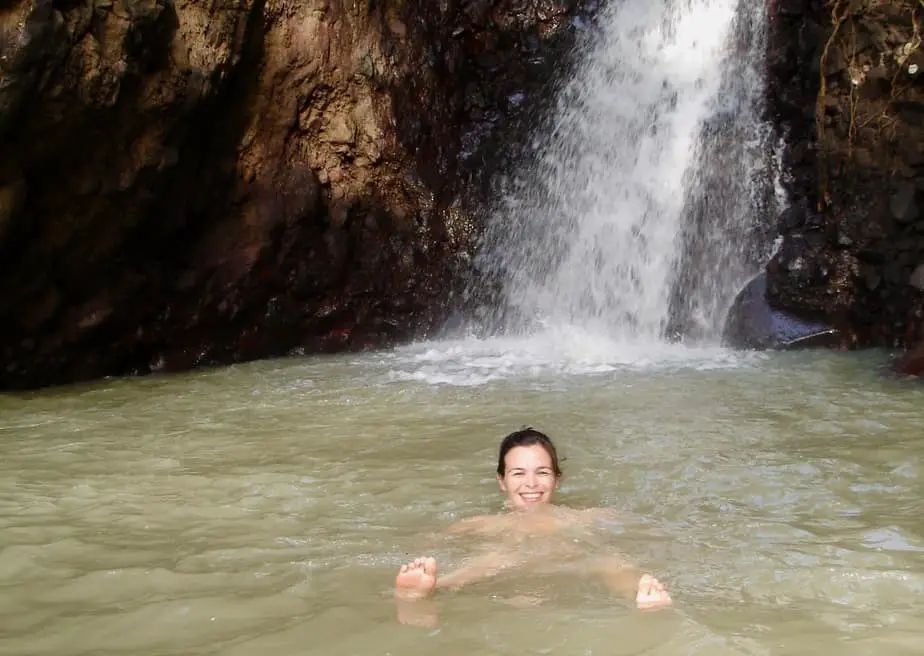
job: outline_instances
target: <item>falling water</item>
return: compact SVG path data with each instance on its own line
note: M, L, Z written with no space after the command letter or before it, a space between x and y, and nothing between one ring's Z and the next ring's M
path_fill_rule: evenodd
M717 97L710 103L711 111L704 119L695 157L687 177L685 206L681 218L680 258L675 268L668 333L673 337L682 335L689 341L712 341L719 335L733 297L767 260L772 240L772 221L784 200L775 172L780 170L779 145L773 143L772 129L763 121L766 5L761 0L745 0L740 3L732 23L728 47L722 64L722 79Z
M760 163L761 126L756 117L763 85L758 66L764 52L762 0L611 0L598 16L599 33L589 41L573 79L562 88L555 111L534 145L534 157L508 183L486 234L480 265L502 283L504 300L494 314L492 328L506 332L528 332L537 324L556 327L576 326L626 343L663 340L671 315L716 326L722 319L703 320L697 315L717 312L733 295L745 277L750 246L738 238L748 230L726 231L727 226L755 220L751 182Z

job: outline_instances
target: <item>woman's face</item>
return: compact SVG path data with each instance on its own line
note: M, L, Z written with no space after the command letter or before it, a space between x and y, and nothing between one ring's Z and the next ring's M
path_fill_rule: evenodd
M555 475L551 455L540 445L514 447L504 456L505 474L497 477L501 490L506 494L508 502L513 508L527 508L537 504L550 503L559 481Z

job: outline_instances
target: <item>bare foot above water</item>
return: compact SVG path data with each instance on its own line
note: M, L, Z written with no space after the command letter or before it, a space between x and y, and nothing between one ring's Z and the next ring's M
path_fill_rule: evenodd
M664 608L672 605L672 599L662 583L650 575L646 574L640 578L636 598L636 607L642 610L655 610Z
M395 585L395 596L400 599L411 600L431 596L436 586L437 569L435 559L431 557L420 557L409 563L402 566L396 578Z
M402 623L423 626L434 626L436 622L436 612L425 603L421 601L431 596L437 587L437 567L435 559L431 557L419 557L401 567L395 579L395 597L399 604L399 619ZM635 602L638 609L647 611L663 609L672 605L672 600L664 585L658 579L646 573L638 579Z

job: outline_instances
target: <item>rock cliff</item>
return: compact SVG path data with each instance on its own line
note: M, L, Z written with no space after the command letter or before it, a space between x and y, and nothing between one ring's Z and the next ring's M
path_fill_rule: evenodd
M772 305L807 316L821 318L840 329L842 347L903 346L921 342L924 311L924 152L924 55L921 33L924 5L917 0L770 0L771 36L768 60L770 105L778 133L785 145L783 159L784 183L793 205L778 218L782 244L768 266L768 297Z
M114 374L168 370L282 354L375 347L426 333L443 319L478 230L467 204L529 113L533 113L566 60L581 0L227 0L0 0L0 335L0 388L23 388Z
M0 388L22 388L116 374L169 370L290 353L378 347L427 333L445 319L481 229L471 208L494 168L506 165L567 63L579 12L593 12L593 2L581 0L231 0L223 4L189 0L0 0ZM924 61L920 0L766 0L770 18L768 107L783 148L783 182L792 204L777 220L782 244L766 268L767 299L777 309L835 325L843 347L914 345L924 341Z

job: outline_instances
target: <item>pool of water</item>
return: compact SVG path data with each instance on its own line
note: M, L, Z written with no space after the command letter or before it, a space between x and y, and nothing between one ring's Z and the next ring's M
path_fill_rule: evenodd
M815 654L835 649L842 654L918 654L924 637L924 491L923 388L883 373L886 353L753 353L617 344L567 332L524 339L437 342L360 355L267 361L182 375L116 380L0 397L0 653L22 656L104 654L279 654ZM435 626L423 628L399 624L391 595L395 571L407 559L428 552L450 567L464 556L440 534L455 520L501 509L493 472L499 438L525 424L551 433L565 459L560 502L574 507L611 507L621 517L606 540L669 586L676 605L668 611L644 613L601 587L565 577L540 581L500 578L434 597ZM545 591L538 605L508 604L533 585Z

